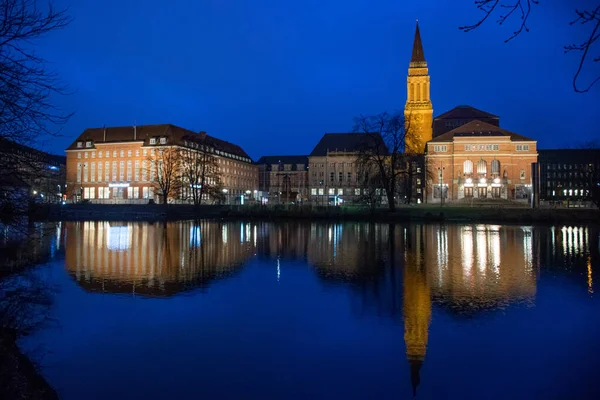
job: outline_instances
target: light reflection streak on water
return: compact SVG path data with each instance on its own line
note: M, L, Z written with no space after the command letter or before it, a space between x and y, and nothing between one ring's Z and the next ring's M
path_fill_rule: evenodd
M499 268L501 264L501 255L500 232L500 226L494 225L489 227L490 237L489 241L490 243L490 252L492 260L491 259L492 264L491 266L494 274L499 275Z
M471 226L467 226L462 228L462 238L461 245L462 255L462 262L464 274L465 277L469 277L473 266L473 234Z
M523 233L524 234L523 239L523 249L524 255L525 269L529 272L533 270L533 260L532 231L532 227L522 227Z
M485 276L487 264L487 252L488 248L487 243L487 234L485 226L481 225L477 225L477 252L478 267L481 273Z
M592 270L591 261L591 256L588 255L587 260L587 275L588 281L587 279L588 287L588 292L589 294L593 294L594 293L593 288Z
M448 233L446 227L440 227L437 232L437 259L439 279L439 286L443 285L443 270L447 269L448 263ZM406 233L406 227L405 230Z

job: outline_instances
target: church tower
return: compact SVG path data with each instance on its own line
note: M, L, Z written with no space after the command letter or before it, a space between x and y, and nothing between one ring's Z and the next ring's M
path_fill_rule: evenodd
M416 28L411 60L409 65L407 81L407 100L404 113L405 117L406 134L405 139L405 150L407 153L418 154L424 153L426 144L432 137L433 113L432 103L430 97L430 78L421 40L418 22Z

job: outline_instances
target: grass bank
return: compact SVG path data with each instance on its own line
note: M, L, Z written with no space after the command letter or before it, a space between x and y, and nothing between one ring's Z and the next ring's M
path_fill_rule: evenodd
M51 205L37 214L37 219L70 221L85 220L149 221L196 219L242 219L274 221L279 220L334 220L388 222L471 222L494 223L578 223L600 223L600 209L533 209L522 207L496 207L438 206L428 205L399 207L395 212L390 212L386 209L370 209L362 207L272 206L215 206L211 205L196 207L188 205L115 205L82 204L78 205Z

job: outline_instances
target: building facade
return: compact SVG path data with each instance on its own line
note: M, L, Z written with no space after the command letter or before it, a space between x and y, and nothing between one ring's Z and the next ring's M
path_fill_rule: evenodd
M538 164L537 169L539 176L539 187L537 191L542 205L591 206L598 200L600 181L600 149L554 149L550 150L539 150Z
M218 167L222 188L223 198L226 203L239 203L242 197L251 199L258 189L258 168L244 150L236 145L208 135L204 132L197 133L170 124L86 129L67 149L66 173L69 198L74 201L83 199L99 203L147 203L150 199L159 202L155 170L152 165L156 153L168 148L189 151L208 151ZM167 201L190 202L182 187L182 192Z
M264 203L274 204L297 203L301 204L309 199L308 180L308 156L263 156L257 161L259 178L259 192L262 192L265 199Z
M407 81L407 100L404 111L406 128L405 143L405 151L410 154L423 154L428 141L432 139L433 108L430 96L430 78L427 64L424 54L418 22L417 23L411 59L409 65Z
M428 143L425 160L427 171L427 203L434 203L496 199L513 200L528 203L532 198L532 165L537 162L536 141L481 121L472 121L435 138Z
M309 198L312 203L318 205L339 205L343 203L350 203L359 201L367 189L360 183L358 159L361 151L367 147L372 147L371 140L383 140L379 137L358 133L332 133L324 135L308 157L309 166L308 177L310 192ZM377 189L380 196L385 197L381 189Z

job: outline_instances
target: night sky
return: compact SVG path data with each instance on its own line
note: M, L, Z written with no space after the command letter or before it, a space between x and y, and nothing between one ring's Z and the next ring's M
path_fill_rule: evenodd
M500 116L503 128L537 139L541 148L572 146L600 137L596 118L600 109L600 83L587 94L574 93L571 80L580 56L563 54L563 45L582 41L587 31L568 25L575 7L562 0L562 7L544 2L533 10L530 20L531 31L506 44L502 41L513 32L515 25L497 26L493 19L472 33L461 32L457 27L477 21L479 14L472 1L422 0L412 2L396 0L312 0L294 1L268 0L176 0L169 2L154 0L56 0L57 7L69 6L74 20L70 26L41 40L37 49L75 94L56 99L57 105L76 114L63 129L62 137L39 142L42 149L63 155L63 151L85 128L92 127L171 123L239 144L255 159L263 155L308 154L324 133L351 131L353 118L358 115L403 109L406 99L406 78L417 17L431 76L434 117L460 104L468 104Z

